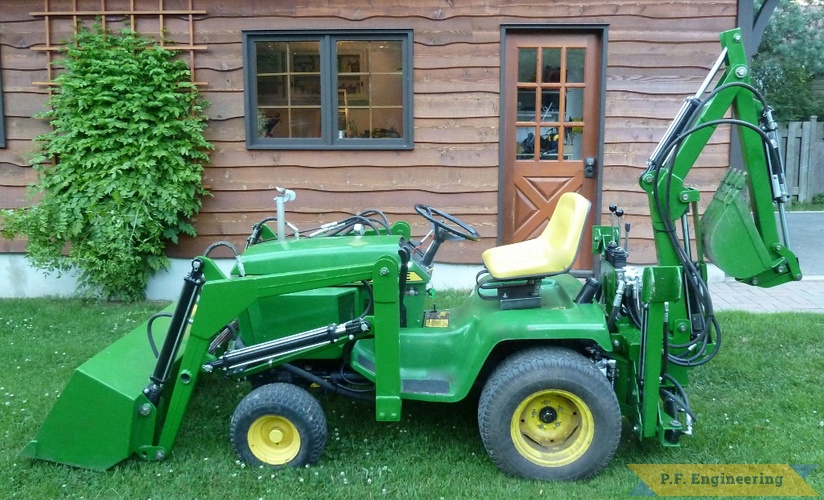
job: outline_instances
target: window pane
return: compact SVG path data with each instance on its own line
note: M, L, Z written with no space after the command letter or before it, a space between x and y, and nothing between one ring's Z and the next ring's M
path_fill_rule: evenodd
M558 144L559 138L558 129L555 127L542 127L541 130L540 147L539 145L540 153L540 160L558 160Z
M578 160L582 159L582 141L583 127L575 125L568 125L565 127L564 140L564 158L569 159Z
M288 128L282 124L281 117L287 116L288 112L288 108L266 107L258 108L257 117L258 137L267 137L272 138L277 137L281 138L288 137Z
M536 95L536 91L532 89L518 89L517 94L517 121L535 121L536 119L535 113Z
M372 105L377 106L402 106L403 100L402 75L398 74L377 74L371 76L370 81Z
M584 83L584 72L586 49L571 49L567 49L567 82L574 83Z
M403 134L403 110L400 108L377 108L372 111L373 131L372 138L400 138Z
M371 130L372 126L371 121L371 114L368 108L358 108L354 109L350 108L348 115L349 119L347 131L347 137L360 138L371 138Z
M305 105L320 106L321 92L321 80L320 75L305 75L295 74L290 77L291 84L290 101L290 105Z
M518 49L518 83L532 83L536 82L537 49Z
M319 42L288 42L291 56L291 72L296 73L318 73L321 71L320 64L320 46Z
M583 101L584 97L584 88L566 88L566 121L580 121L582 120L584 105Z
M559 118L559 96L560 92L557 90L542 90L542 103L540 121L545 122L557 122Z
M557 83L561 82L561 48L544 48L542 51L542 77L541 79L542 83Z
M257 59L256 57L258 75L273 73L286 73L287 49L288 44L284 42L263 42L257 44Z
M402 44L398 41L372 41L370 44L370 68L372 72L379 73L398 73L402 71Z
M287 99L287 75L259 75L257 79L258 91L258 103L262 106L279 105L281 106L286 105Z
M313 109L297 108L290 108L289 113L289 122L290 137L295 138L317 138L321 136L321 112L320 108Z
M521 160L535 160L535 149L536 145L535 134L535 127L516 127L516 134L517 141L516 152L516 159Z

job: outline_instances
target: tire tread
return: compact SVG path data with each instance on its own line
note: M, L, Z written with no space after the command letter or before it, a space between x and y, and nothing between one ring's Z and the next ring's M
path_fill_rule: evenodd
M257 459L249 448L246 436L249 426L257 418L265 414L280 415L291 419L297 428L306 425L305 434L301 432L301 450L288 466L299 466L316 463L320 459L327 441L327 422L320 403L306 390L292 384L279 382L260 386L246 395L236 408L230 422L229 434L232 446L240 460L257 465L272 466ZM310 446L305 449L303 444L308 442ZM301 417L295 422L296 417Z
M605 468L614 455L620 440L621 420L620 408L611 385L592 362L575 351L559 347L533 347L518 352L505 359L492 373L483 389L479 402L478 411L479 428L484 445L492 461L503 471L509 474L529 477L533 479L554 480L589 479ZM525 379L547 371L553 374L559 374L567 380L586 380L599 395L612 395L605 400L606 422L596 423L596 436L600 442L592 444L606 451L595 463L583 470L577 470L580 460L566 466L555 468L541 467L530 463L531 473L517 466L509 455L514 451L516 462L524 460L513 447L509 451L509 425L502 434L499 428L500 416L496 407L498 396ZM537 475L535 466L542 470ZM507 422L512 418L508 415Z

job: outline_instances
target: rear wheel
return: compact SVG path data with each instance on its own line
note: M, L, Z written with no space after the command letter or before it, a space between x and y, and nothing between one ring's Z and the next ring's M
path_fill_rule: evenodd
M570 480L588 478L600 472L614 455L620 438L621 416L616 396L607 380L591 361L576 352L561 348L533 348L515 354L508 358L492 373L483 390L479 403L479 429L483 443L493 462L504 472L533 479L546 480Z
M231 419L230 426L230 437L232 445L241 460L252 465L265 465L277 467L288 466L296 467L316 463L325 448L327 437L327 428L325 416L318 401L305 390L294 385L285 383L274 383L261 386L250 392L238 405Z

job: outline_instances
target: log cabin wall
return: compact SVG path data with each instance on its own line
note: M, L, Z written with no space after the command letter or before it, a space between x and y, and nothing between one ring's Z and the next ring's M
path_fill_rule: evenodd
M98 9L144 11L192 9L204 13L194 15L192 39L194 80L198 82L204 97L210 101L207 137L216 146L204 177L214 196L205 199L196 223L198 235L168 249L171 257L192 257L216 240L228 239L241 246L253 222L274 213L274 186L286 186L297 192L297 200L287 205L288 220L303 229L341 218L348 212L379 207L393 220L403 218L412 222L414 232L422 236L427 226L411 211L414 203L427 203L455 215L475 226L482 236L481 244L451 242L439 253L439 261L478 264L482 250L496 244L498 203L501 24L608 24L604 150L602 188L603 207L618 201L632 222L632 262L649 263L655 259L646 197L636 182L646 160L686 96L695 92L719 53L718 33L736 25L737 4L731 0L662 1L656 2L567 0L555 2L454 0L431 2L400 0L377 2L359 0L230 2L207 0L48 0L41 2L5 0L0 15L0 60L5 106L7 147L0 150L0 208L21 207L28 203L25 186L37 180L24 155L32 149L32 138L47 130L47 123L31 117L42 110L50 88L33 82L47 82L52 76L48 68L49 52L35 49L68 37L74 19L89 20L94 16L52 16L52 33L46 33L44 17L32 13ZM314 151L248 150L245 145L242 30L315 29L362 29L413 29L414 150L407 151ZM728 164L728 132L717 133L688 182L701 188L706 203ZM137 30L146 35L162 23L173 40L189 41L187 15L137 15ZM0 240L0 252L23 252L23 241Z

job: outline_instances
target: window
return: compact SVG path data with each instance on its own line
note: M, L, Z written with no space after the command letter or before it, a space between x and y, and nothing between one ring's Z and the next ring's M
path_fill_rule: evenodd
M5 117L3 102L2 87L2 76L0 73L0 148L6 148Z
M248 148L257 149L412 149L412 31L381 31L293 32L243 31L245 80L246 142Z

